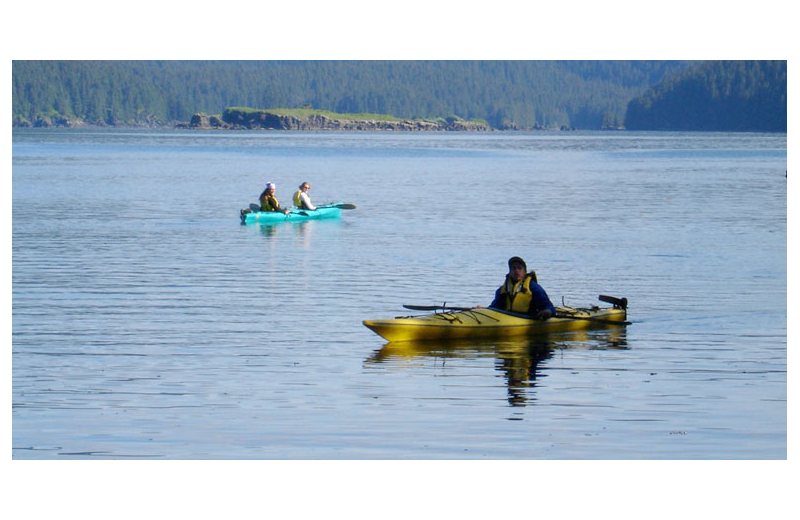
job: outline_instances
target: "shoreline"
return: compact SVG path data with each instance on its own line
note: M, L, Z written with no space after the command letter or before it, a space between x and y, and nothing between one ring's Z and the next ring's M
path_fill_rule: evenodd
M32 122L18 118L12 121L12 128L29 128L46 129L50 128L81 129L162 129L207 130L263 130L318 131L460 132L531 131L575 131L575 128L559 127L548 128L540 125L529 128L522 128L514 124L510 124L501 128L493 127L483 120L467 120L454 116L444 118L422 119L398 118L390 116L382 117L355 117L351 114L332 115L323 113L295 114L264 110L240 109L228 109L221 115L208 115L204 113L195 113L189 122L164 122L152 120L135 123L111 124L94 122L89 123L82 120L63 117L43 118Z

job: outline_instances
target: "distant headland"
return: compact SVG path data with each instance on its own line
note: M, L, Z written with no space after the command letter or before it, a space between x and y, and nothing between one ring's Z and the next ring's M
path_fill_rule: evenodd
M406 119L384 114L366 114L339 113L308 108L292 109L257 109L245 107L229 107L220 115L195 114L189 123L178 123L175 128L194 129L267 130L292 130L303 131L326 130L353 131L463 131L484 132L493 130L485 120L467 120L454 116L446 118L426 119Z

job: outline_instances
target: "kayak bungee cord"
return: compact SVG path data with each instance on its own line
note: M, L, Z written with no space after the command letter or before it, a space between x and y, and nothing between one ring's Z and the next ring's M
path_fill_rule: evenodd
M492 316L479 311L470 309L468 310L460 311L461 315L470 317L478 324L482 324L481 320L476 316L482 316L497 322L501 321ZM445 320L452 323L453 322L463 323L463 321L455 314L449 311L445 311L443 312L435 312L434 314L437 318Z

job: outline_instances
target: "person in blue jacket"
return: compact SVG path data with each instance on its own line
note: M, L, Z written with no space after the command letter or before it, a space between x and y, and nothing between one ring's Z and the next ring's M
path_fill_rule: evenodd
M528 272L525 262L522 258L516 256L509 259L508 263L509 271L503 284L497 289L494 299L489 307L525 314L540 319L545 320L555 315L556 311L545 290L539 285L534 271Z

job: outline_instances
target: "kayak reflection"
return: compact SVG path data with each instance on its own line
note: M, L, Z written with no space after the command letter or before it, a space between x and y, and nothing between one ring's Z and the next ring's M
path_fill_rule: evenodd
M340 220L311 220L307 221L292 222L283 225L279 225L268 223L260 223L253 226L248 226L248 228L256 228L262 236L276 242L280 236L282 240L286 240L288 236L293 236L300 240L298 242L303 248L308 249L312 244L312 239L315 233L329 233L343 225Z
M507 398L510 406L525 406L535 401L533 391L537 385L537 381L546 376L547 361L559 350L576 349L587 350L628 349L624 328L611 329L574 331L513 340L428 341L408 341L387 343L366 360L367 364L391 363L397 366L402 366L398 361L430 358L444 365L448 359L459 358L467 359L491 356L495 358L495 369L503 374L507 387Z

